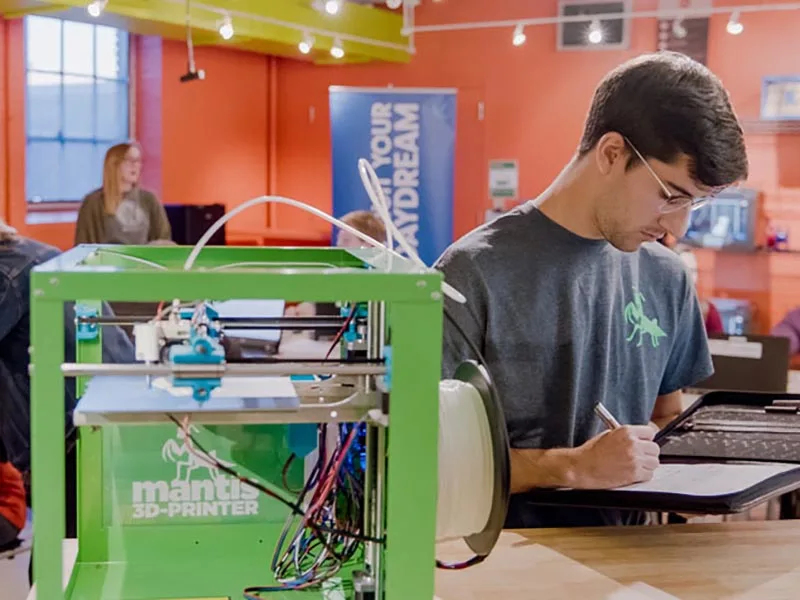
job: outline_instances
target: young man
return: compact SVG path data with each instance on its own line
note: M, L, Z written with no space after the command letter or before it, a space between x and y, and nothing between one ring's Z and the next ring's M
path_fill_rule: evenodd
M633 512L535 506L526 500L526 491L543 487L610 488L650 479L659 462L652 423L662 426L681 411L681 389L713 373L701 311L693 284L677 255L653 241L669 232L680 238L687 227L689 211L721 189L746 178L748 169L743 134L721 82L705 67L678 53L660 53L637 57L609 73L596 90L577 153L556 180L536 199L463 237L444 253L437 265L448 282L467 296L466 306L447 301L446 309L483 352L505 411L511 442L512 498L507 527L569 526L638 523L644 515ZM456 329L445 320L443 376L450 377L459 361L474 357ZM599 401L624 425L608 433L592 410Z

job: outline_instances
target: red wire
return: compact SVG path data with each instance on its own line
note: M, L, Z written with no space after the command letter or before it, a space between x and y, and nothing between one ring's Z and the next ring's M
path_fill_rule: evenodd
M321 478L316 490L315 495L309 508L306 512L306 518L310 514L314 514L323 506L331 492L336 481L339 472L351 445L354 440L357 429L353 428L342 447L339 455L335 460L335 465L331 468L330 464L324 480ZM330 463L335 459L332 455Z
M337 333L332 343L325 356L325 360L327 360L341 339L344 333L347 329L355 316L357 310L357 306L355 303L350 313L345 321L343 325Z

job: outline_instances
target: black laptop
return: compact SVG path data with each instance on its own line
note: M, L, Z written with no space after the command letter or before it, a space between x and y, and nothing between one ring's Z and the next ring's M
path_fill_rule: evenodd
M790 366L789 339L781 337L754 335L732 335L723 334L709 336L709 344L715 371L711 377L692 387L699 391L718 390L786 393L788 382L788 373Z

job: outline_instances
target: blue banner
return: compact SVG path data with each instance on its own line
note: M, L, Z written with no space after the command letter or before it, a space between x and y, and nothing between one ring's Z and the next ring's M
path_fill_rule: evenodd
M338 218L354 210L372 209L369 197L363 187L358 170L358 159L368 159L379 178L389 205L393 222L427 265L431 265L453 240L453 182L456 117L456 91L448 89L356 88L330 87L330 94L334 216ZM396 249L404 254L395 242Z

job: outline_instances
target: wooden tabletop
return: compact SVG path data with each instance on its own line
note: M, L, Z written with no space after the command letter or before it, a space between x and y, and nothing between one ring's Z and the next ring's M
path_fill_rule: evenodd
M800 520L632 527L557 529L545 529L504 532L495 550L484 563L463 571L437 571L437 595L440 600L539 600L552 599L605 600L678 598L682 600L716 599L737 600L795 600L800 598ZM469 556L461 542L450 542L437 547L439 560L458 560Z

